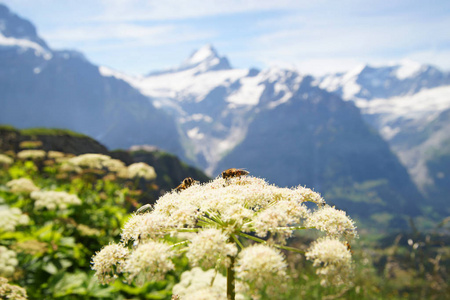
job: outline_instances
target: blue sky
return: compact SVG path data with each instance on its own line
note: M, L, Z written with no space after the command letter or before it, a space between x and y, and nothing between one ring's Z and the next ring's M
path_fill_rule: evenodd
M229 0L225 1L211 0L0 0L16 13L34 23L40 35L55 49L75 49L83 52L90 61L98 65L103 65L132 74L141 74L178 65L196 49L208 43L212 44L220 54L227 56L234 67L243 68L276 66L295 68L304 73L317 74L348 70L362 63L377 65L408 59L433 64L445 70L450 70L450 0L436 1L399 1L311 0L307 1L279 0Z

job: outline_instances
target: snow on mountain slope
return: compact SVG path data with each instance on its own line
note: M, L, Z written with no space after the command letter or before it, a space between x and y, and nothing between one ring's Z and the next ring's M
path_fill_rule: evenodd
M410 78L416 75L422 70L423 66L419 63L414 61L408 60L403 60L393 73L399 80L403 80L407 78Z
M433 67L410 61L403 61L399 64L393 64L381 67L361 66L345 73L329 75L316 79L315 84L322 88L339 95L346 100L353 101L361 110L365 119L377 129L384 139L388 141L392 149L408 169L413 179L422 190L425 185L430 184L426 162L428 153L437 147L450 136L445 130L432 130L434 124L438 118L446 118L444 112L450 109L450 74Z
M155 72L143 77L133 77L102 67L98 69L103 76L112 76L126 81L152 99L155 106L166 110L175 116L183 139L187 158L204 169L211 175L217 164L223 157L245 138L248 126L256 113L262 109L271 109L289 100L300 84L303 78L297 72L276 68L260 71L245 69L232 69L225 57L220 57L215 49L210 45L206 45L195 52L178 67L159 72Z
M47 60L51 58L51 52L52 52L45 42L39 37L33 24L27 20L23 19L11 11L4 5L0 4L0 47L12 47L19 48L19 51L25 51L29 49L34 50L36 56L44 56Z
M203 73L197 74L198 72L197 68L193 68L182 71L150 76L130 82L134 86L140 90L144 94L151 97L167 97L175 99L179 101L191 101L198 102L204 99L204 98L211 90L220 85L224 86L228 86L240 78L245 76L248 72L247 70L232 70L214 71L214 74L208 73Z
M12 37L5 37L0 31L0 47L17 47L23 50L29 49L33 49L36 56L42 56L47 60L51 59L52 57L51 51L48 50L43 47L37 43L26 39L20 39Z
M345 100L384 98L388 98L396 96L409 95L415 94L421 90L435 87L443 85L450 84L450 75L439 70L432 66L426 65L422 65L416 62L405 60L397 64L392 64L385 66L375 67L367 65L361 65L345 73L332 74L321 77L316 80L316 84L320 87L330 92L338 94Z
M410 96L402 96L385 99L359 100L354 101L364 114L377 116L373 123L380 129L381 135L387 140L393 139L396 134L400 132L405 124L409 126L415 125L419 129L435 119L441 112L450 108L450 86L444 86L423 90Z
M429 153L432 149L438 149L441 143L449 139L450 120L439 120L444 123L447 121L448 125L438 128L434 125L444 112L450 109L450 85L430 89L426 89L409 96L394 97L386 99L358 100L355 102L365 116L379 131L383 138L389 142L392 148L397 154L402 162L408 169L419 188L423 189L427 185L431 184L426 164Z

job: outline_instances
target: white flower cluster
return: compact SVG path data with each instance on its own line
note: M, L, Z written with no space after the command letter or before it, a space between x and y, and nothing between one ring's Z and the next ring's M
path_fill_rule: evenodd
M162 280L167 272L175 268L171 259L175 254L170 245L162 242L148 241L148 242L139 244L131 253L127 248L120 244L111 244L105 247L94 256L92 262L92 268L97 272L95 274L101 283L108 283L114 281L119 273L123 273L127 275L129 282L136 280L137 284L142 284L146 281L153 281Z
M92 169L102 169L103 167L103 162L104 162L111 159L109 156L105 155L92 153L87 153L89 154L84 154L71 158L69 161L75 165L76 165L80 167Z
M260 244L245 248L241 251L238 256L236 269L237 279L244 283L243 288L250 293L256 293L262 290L265 290L266 294L274 296L278 293L286 288L286 278L288 277L286 272L287 264L285 261L284 256L277 250L271 247Z
M303 194L313 192L304 188L296 188L290 189L277 187L269 184L262 179L248 176L247 177L226 179L218 178L204 185L196 184L181 192L174 192L168 193L161 197L154 206L154 210L143 218L139 215L135 217L141 220L129 220L133 223L150 222L146 219L156 220L160 229L138 225L133 227L134 233L124 229L124 236L155 236L155 229L164 234L171 228L194 227L199 220L207 222L214 220L220 224L220 229L228 234L238 231L249 232L255 232L261 237L265 237L269 231L273 233L284 231L286 238L292 231L287 226L299 224L307 217L309 211L304 204L306 200Z
M134 214L123 227L121 244L115 246L128 249L129 253L119 263L122 267L114 269L130 280L156 280L173 268L172 257L177 253L185 253L192 265L207 268L235 265L236 276L243 290L254 297L263 290L267 294L272 294L283 289L287 278L285 257L275 247L292 250L284 246L294 230L311 228L323 231L329 236L356 236L355 224L343 212L328 206L320 195L305 187L281 188L268 184L265 180L249 176L241 177L219 178L204 184L195 183L186 189L167 193L158 199L154 206L148 212ZM93 266L97 276L103 282L113 278L111 274L103 272L105 268L111 270L111 263L104 266L95 257L104 255L105 248L94 257ZM261 243L245 248L239 239L248 239ZM317 205L317 209L312 211L306 207L305 202L311 202ZM168 245L171 240L178 241L173 245Z
M31 193L30 197L35 200L34 207L38 210L46 208L48 210L63 210L67 209L69 205L81 205L81 200L75 195L60 191L36 191Z
M28 224L30 220L28 216L24 214L22 214L22 211L18 208L10 208L6 206L1 206L0 209L0 232L3 231L15 231L15 227L22 225L26 225Z
M2 277L0 277L0 299L24 300L28 299L27 297L26 290L20 286L9 284L7 279Z
M124 168L125 170L126 168L125 164L121 161L117 159L112 159L111 157L111 159L103 161L102 166L107 169L111 172L117 172L115 173L123 172Z
M170 258L175 257L175 253L169 244L162 242L156 242L150 240L145 243L139 244L135 250L131 252L124 264L124 272L129 274L128 275L129 282L135 279L138 284L142 284L146 281L156 281L164 279L164 275L169 271L174 269L174 265Z
M96 271L97 278L99 279L101 283L108 283L113 281L118 277L114 272L121 273L122 271L124 262L129 253L128 249L120 245L112 244L106 246L93 257L92 263L93 267Z
M9 277L13 275L15 271L16 266L18 265L18 261L16 257L16 253L13 251L3 246L0 246L0 276L5 277Z
M153 167L148 165L148 164L141 162L137 163L135 163L128 166L127 171L127 177L130 178L134 178L138 177L143 178L147 180L152 180L156 178L156 173Z
M64 170L69 170L77 172L81 172L83 168L84 169L104 169L104 162L109 160L112 158L102 154L91 153L83 154L69 159L63 167Z
M15 161L12 158L6 155L2 154L0 154L0 164L4 164L9 165L13 163Z
M150 166L145 163L134 163L127 167L123 162L117 159L114 159L109 156L101 154L90 153L84 154L68 159L60 168L60 171L67 172L75 172L80 173L84 170L105 170L116 173L119 177L132 179L137 177L141 177L150 180L156 178L156 173L153 167Z
M30 159L32 160L37 159L41 159L45 158L46 154L47 153L43 150L23 150L17 153L17 157L20 159Z
M59 163L61 163L67 161L69 158L69 156L67 156L71 154L69 154L67 155L62 152L56 151L48 151L47 153L47 157L50 159L52 159Z
M190 270L182 273L180 282L173 287L172 291L173 295L177 295L184 300L208 300L212 299L219 300L227 300L226 291L226 278L221 274L212 269L205 271L198 267L195 267Z
M337 237L344 236L351 239L357 236L356 229L354 222L348 217L344 211L338 210L333 207L328 206L324 206L323 208L318 210L311 214L307 220L306 225L309 227L313 227L319 230L326 232L329 236L333 237Z
M351 251L343 242L336 238L330 237L326 237L315 241L305 255L307 259L313 261L313 264L317 269L316 273L322 277L321 284L325 286L331 284L337 285L346 283L346 281L350 273L352 268Z
M12 180L6 183L6 185L10 190L13 193L30 193L34 191L39 191L39 189L33 182L33 181L27 178L20 178L18 179Z
M56 151L48 151L47 156L49 157L47 158L54 159L58 159L66 157L64 156L66 155L62 152Z
M212 228L210 229L205 229L192 237L188 246L187 257L193 265L199 265L206 269L214 267L218 260L223 260L225 265L229 265L229 256L235 257L238 250L235 244L228 243L227 240L230 238L220 230Z

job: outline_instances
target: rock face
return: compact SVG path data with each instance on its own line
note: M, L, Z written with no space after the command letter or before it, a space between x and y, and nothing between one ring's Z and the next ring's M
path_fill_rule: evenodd
M154 107L150 100L123 81L112 77L105 77L100 74L98 68L85 59L82 54L74 51L52 51L37 35L34 26L29 22L13 14L4 6L0 4L0 67L0 93L2 109L0 111L0 123L13 125L19 128L36 127L47 127L66 128L92 136L111 148L123 148L135 144L156 144L161 148L174 153L179 153L181 148L175 123L166 113Z

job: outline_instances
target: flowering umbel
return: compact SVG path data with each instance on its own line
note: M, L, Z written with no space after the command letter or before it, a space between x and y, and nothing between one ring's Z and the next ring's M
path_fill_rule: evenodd
M238 290L254 298L260 293L275 296L283 287L287 277L287 264L281 249L306 254L300 250L286 246L286 241L295 231L309 229L323 231L327 238L315 242L307 253L307 257L319 268L318 274L326 280L337 271L343 271L342 279L351 268L351 253L343 247L346 252L339 252L338 257L327 256L319 251L327 247L322 244L329 241L337 242L340 248L346 240L356 236L356 229L353 221L343 212L327 205L319 194L305 187L281 188L270 184L259 178L248 176L241 177L217 178L205 184L195 183L186 189L167 193L158 199L152 209L142 214L135 213L124 226L121 243L115 246L127 253L114 260L112 255L108 254L109 259L103 259L113 245L107 246L93 258L93 267L100 282L108 282L119 276L138 282L160 280L165 273L174 269L173 259L178 256L185 255L193 267L212 268L218 270L227 269L227 289L228 299L235 299L234 280ZM343 280L328 280L332 283L342 283ZM187 297L186 290L182 296Z

